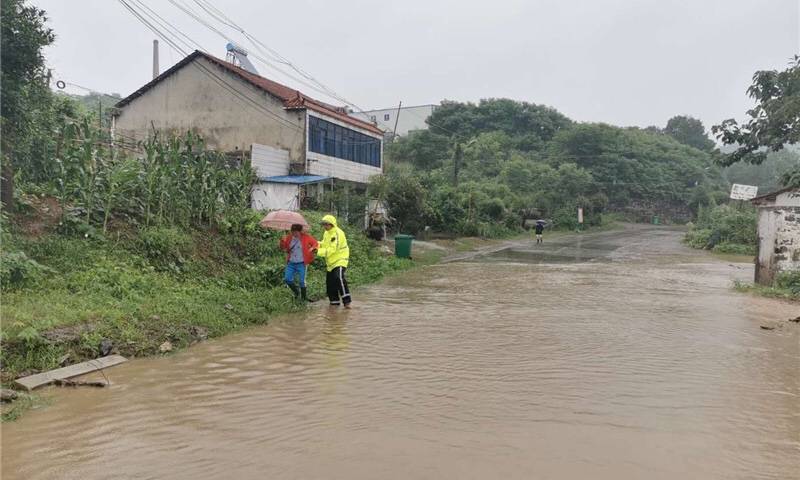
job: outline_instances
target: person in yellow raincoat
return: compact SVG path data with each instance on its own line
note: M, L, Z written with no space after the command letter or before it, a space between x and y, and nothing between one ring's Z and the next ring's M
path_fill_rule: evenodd
M347 281L345 276L349 261L349 249L345 233L339 228L335 217L331 215L325 215L321 222L325 231L316 254L325 259L327 272L326 279L327 293L331 306L336 306L343 304L345 308L349 308L352 300Z

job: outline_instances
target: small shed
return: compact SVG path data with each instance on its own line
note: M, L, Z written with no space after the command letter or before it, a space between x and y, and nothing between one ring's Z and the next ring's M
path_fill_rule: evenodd
M259 182L254 185L251 194L251 207L257 210L286 210L295 211L300 210L302 201L305 196L314 195L314 192L307 191L309 186L319 186L316 194L320 194L323 183L330 180L330 177L314 175L279 175L259 178Z
M787 271L800 269L800 188L794 187L789 187L768 194L753 198L751 201L757 209L757 222L758 240L755 273L755 282L764 285L771 285L778 273Z

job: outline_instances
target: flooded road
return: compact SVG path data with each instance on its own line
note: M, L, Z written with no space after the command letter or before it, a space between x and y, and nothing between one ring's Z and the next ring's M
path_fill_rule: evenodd
M681 232L665 228L630 227L625 231L571 237L537 246L528 243L481 258L422 268L357 292L355 309L347 313L317 307L305 314L281 318L270 325L202 344L170 357L136 360L106 371L114 385L107 389L49 390L53 404L2 427L2 479L208 478L337 479L413 478L772 479L800 478L800 326L783 321L800 313L800 307L731 291L731 280L752 278L752 264L734 264L680 246ZM771 332L758 328L767 320L785 323Z

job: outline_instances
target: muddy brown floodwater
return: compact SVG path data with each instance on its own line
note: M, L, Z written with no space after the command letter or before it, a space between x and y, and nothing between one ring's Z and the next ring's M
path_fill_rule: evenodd
M750 279L753 265L732 263L680 246L681 231L664 228L628 227L625 231L586 235L537 246L524 244L486 257L419 269L358 292L356 307L349 313L318 308L162 358L140 359L107 371L113 386L107 389L49 389L52 404L2 427L2 479L263 479L505 478L680 479L787 479L800 477L800 326L784 321L800 313L800 307L731 291L732 279ZM758 328L766 321L783 322L773 331Z

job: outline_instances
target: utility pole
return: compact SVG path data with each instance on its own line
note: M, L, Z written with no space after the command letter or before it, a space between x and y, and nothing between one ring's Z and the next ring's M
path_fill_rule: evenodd
M462 148L460 142L456 141L454 156L454 186L458 186L458 181L459 169L462 158Z
M152 76L154 80L159 74L159 46L158 41L156 38L153 42L153 55Z
M395 123L393 131L392 142L392 144L397 136L397 127L399 120L400 110L401 112L402 101L400 101L398 106Z

